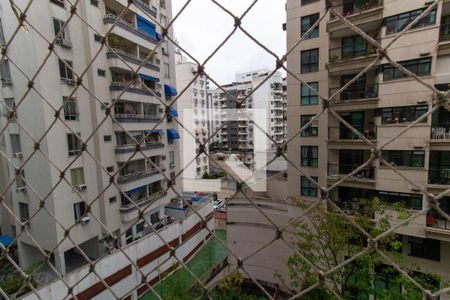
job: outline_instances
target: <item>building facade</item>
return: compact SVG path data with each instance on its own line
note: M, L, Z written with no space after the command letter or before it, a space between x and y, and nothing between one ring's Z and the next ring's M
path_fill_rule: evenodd
M202 143L206 142L209 136L208 116L207 107L207 78L202 74L195 78L197 73L197 64L187 61L187 58L176 52L176 66L177 88L180 91L186 90L180 95L176 103L180 116L179 121L184 124L183 120L184 109L187 109L197 116L199 119L194 121L195 130L190 129L188 128L198 141ZM202 176L209 173L209 157L203 152L190 167L196 168L194 170L196 178L202 178ZM181 166L185 166L183 156L181 153ZM183 139L184 131L180 130L182 140ZM186 150L195 151L195 149L186 149ZM206 147L206 153L208 153L208 147Z
M317 95L317 91L326 97L330 97L376 59L378 50L327 10L329 4L384 47L432 2L416 0L376 1L361 1L287 0L287 48L289 49L323 16L322 20L296 48L288 58L288 68L312 89L301 83L288 73L287 80L289 138L294 138L288 148L289 159L300 169L317 180L320 186L329 186L371 158L371 147L339 121L327 110L302 133L298 134L300 128L323 110L322 100ZM329 105L346 121L375 145L382 145L399 134L408 125L433 108L434 96L431 90L391 66L386 58L382 58L366 73L333 98ZM397 168L408 178L421 187L436 195L449 188L450 136L450 113L442 108L388 144L382 151L382 157ZM429 84L448 91L450 80L449 56L450 1L441 1L430 13L389 47L387 54ZM386 166L380 164L380 159L375 159L372 163L334 189L329 197L340 205L351 204L351 199L376 198L390 202L402 202L412 213L427 206L426 200L419 190ZM450 234L448 222L434 213L430 212L398 230L404 245L403 250L410 263L418 263L424 270L435 272L445 280L449 279L448 269L450 265ZM308 199L317 199L320 195L316 187L294 167L288 166L289 194ZM440 202L442 210L450 213L450 197L444 197Z
M166 105L176 94L174 48L164 39L155 56L147 57L163 38L158 22L164 26L172 16L171 1L137 0L127 9L127 0L80 1L77 12L91 27L86 26L77 16L65 25L70 13L70 4L63 0L44 1L28 12L27 18L47 40L52 41L58 35L54 48L55 55L51 55L34 82L34 89L41 94L29 92L19 104L26 91L28 81L8 59L3 59L1 65L1 99L3 106L2 128L7 127L2 136L3 149L8 159L3 159L1 168L9 174L1 178L5 189L13 181L6 194L6 201L18 219L2 218L2 233L18 237L17 245L20 265L24 268L42 260L43 256L33 241L51 255L51 261L62 275L85 263L75 246L79 246L88 257L95 259L101 256L110 243L109 232L115 234L123 246L151 233L151 228L140 219L139 209L144 211L143 216L147 222L157 227L166 226L169 215L166 206L175 195L172 190L166 190L170 183L179 169L177 125L172 119L176 114L176 106L166 110ZM32 77L48 53L48 43L34 31L20 31L8 48L8 56L28 76ZM17 21L9 5L0 5L0 14L3 31L0 36L7 41L13 34ZM35 144L45 133L38 152L33 154ZM62 107L60 117L53 125L55 110ZM21 222L28 222L26 228L33 240L22 231ZM32 154L32 158L17 172L18 167ZM105 41L110 47L102 46L103 36L110 31ZM70 240L66 237L64 228L70 228ZM45 209L40 208L40 199L45 199ZM65 179L60 180L61 170L65 170ZM25 1L16 1L17 6L25 5ZM88 67L81 81L78 76ZM138 69L138 78L132 73ZM6 107L14 110L12 115ZM82 151L84 142L87 150Z
M225 150L242 153L244 157L244 164L253 165L254 131L255 129L252 121L222 121L219 115L225 113L224 109L237 109L236 100L241 101L250 95L241 106L242 109L266 109L267 127L265 130L279 146L287 140L285 111L286 107L285 99L283 96L283 80L280 72L277 72L267 79L271 72L269 69L260 69L247 72L239 73L235 75L236 81L230 84L224 85L219 88L208 91L209 96L212 107L212 111L214 115L212 125L214 135L213 140L221 150ZM271 140L267 146L271 151L275 151L276 145ZM226 126L222 128L222 122L226 122Z

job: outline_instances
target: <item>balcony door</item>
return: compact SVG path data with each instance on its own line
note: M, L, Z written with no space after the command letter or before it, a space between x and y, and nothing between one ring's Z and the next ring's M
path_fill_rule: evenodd
M363 164L364 164L364 150L339 150L339 173L342 174L348 174Z
M347 37L342 39L342 59L356 57L364 55L367 53L367 42L363 37L358 35L358 36Z
M361 133L365 132L364 131L365 117L365 113L364 111L361 111L357 112L352 112L345 115L341 115L341 116L346 122L352 126L358 131ZM357 139L358 137L348 128L343 124L341 122L340 127L340 131L341 139Z
M360 99L364 98L366 83L366 74L364 74L364 75L360 77L341 93L341 100L345 100ZM341 87L342 87L353 79L357 74L352 74L350 75L345 75L341 77Z

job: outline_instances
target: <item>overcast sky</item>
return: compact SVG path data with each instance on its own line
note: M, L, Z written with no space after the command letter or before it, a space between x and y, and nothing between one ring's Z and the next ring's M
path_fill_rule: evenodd
M233 29L234 19L223 11L210 0L193 0L174 23L175 36L182 47L202 63ZM272 70L275 66L275 59L251 40L238 29L233 36L206 65L206 72L221 84L225 84L234 81L234 73L262 67L268 67ZM244 18L242 22L243 26L248 32L274 52L280 56L285 53L286 45L286 38L282 26L286 19L285 10L285 1L277 0L259 0L252 9ZM251 0L217 0L224 6L235 14L241 15L253 1ZM187 0L172 0L173 6L173 14L175 17Z

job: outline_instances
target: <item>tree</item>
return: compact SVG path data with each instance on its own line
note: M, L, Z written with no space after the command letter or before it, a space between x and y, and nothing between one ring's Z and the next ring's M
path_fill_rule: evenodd
M320 203L309 212L301 221L294 225L295 237L294 245L298 252L290 256L288 260L289 279L292 287L299 291L316 284L319 280L317 270L327 271L334 268L347 259L353 257L364 249L367 245L367 237L346 218L341 214ZM369 299L369 295L376 295L376 299L423 299L423 293L404 276L391 266L377 252L373 251L359 257L344 267L339 268L326 277L325 282L317 288L305 295L304 299L336 299L331 291L345 299ZM394 211L399 219L404 219L410 214L401 204L387 205L375 198L368 200L352 200L352 208L360 208L358 213L352 214L351 218L374 238L390 228L393 214L386 213ZM417 267L406 266L405 259L402 254L402 241L399 241L397 235L393 233L378 241L378 248L395 262L426 289L433 291L438 290L442 283L439 277L434 274L425 273ZM299 200L298 204L302 209L306 209L313 203ZM307 263L302 257L306 258L313 266Z

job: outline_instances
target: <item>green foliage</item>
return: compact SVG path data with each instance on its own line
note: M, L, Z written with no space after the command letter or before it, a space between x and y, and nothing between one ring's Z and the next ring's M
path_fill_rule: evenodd
M7 273L2 275L0 282L0 288L8 295L20 296L27 293L31 291L30 285L36 288L37 284L31 275L28 283L25 279L24 276L11 266L7 266L3 266L5 267L2 273ZM37 270L37 266L32 266L26 270L25 269L25 274L32 274Z
M224 177L226 174L223 172L218 172L220 173L212 174L205 174L203 175L203 179L218 179Z
M321 203L309 211L305 218L295 225L295 245L297 252L289 257L288 262L289 279L292 286L297 290L303 290L319 282L318 270L326 271L335 268L346 260L359 254L367 245L368 238L342 214L332 211ZM373 251L363 255L328 275L325 280L326 288L322 285L308 293L304 299L336 299L331 291L343 298L369 299L369 295L376 295L376 299L423 299L423 294L407 278L399 273L392 267L387 267L386 262L377 252ZM359 212L350 217L356 224L374 238L390 229L393 211L400 220L407 218L411 214L401 205L397 204L389 206L378 199L360 199L356 206L360 208ZM402 254L402 242L398 240L395 234L390 234L378 241L378 248L393 259L397 264L426 289L435 290L439 288L440 278L435 275L421 272L417 268L413 270L405 266L405 259ZM310 202L306 202L299 200L298 205L305 210L310 206ZM304 259L305 257L311 264Z
M266 299L266 297L262 297L254 295L247 293L243 287L244 282L244 278L242 276L239 272L235 271L227 276L219 283L217 288L212 290L209 294L210 297L215 300L259 300Z

